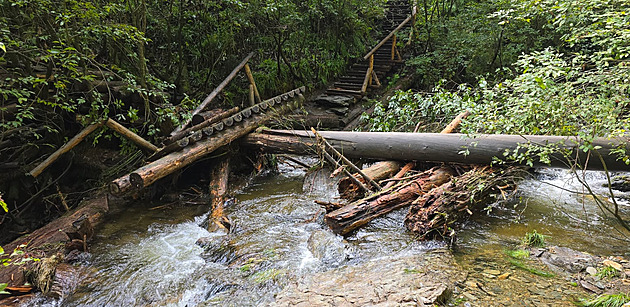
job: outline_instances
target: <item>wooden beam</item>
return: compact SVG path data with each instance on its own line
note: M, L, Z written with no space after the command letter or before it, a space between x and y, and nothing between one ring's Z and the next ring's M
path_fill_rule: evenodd
M110 118L106 121L105 125L108 127L134 143L140 147L147 150L151 152L158 152L158 147L152 144L141 137L132 131L126 128L117 122Z
M39 176L43 171L60 157L60 156L69 151L76 146L91 133L103 125L103 121L99 121L88 126L81 131L70 140L51 155L44 161L32 170L29 174L34 177Z

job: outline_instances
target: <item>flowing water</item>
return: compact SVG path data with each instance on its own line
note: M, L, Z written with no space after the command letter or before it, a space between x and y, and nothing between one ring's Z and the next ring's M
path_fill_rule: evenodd
M204 206L152 209L156 204L134 204L114 216L98 230L97 237L85 262L89 275L74 294L59 300L35 299L36 304L55 306L240 306L264 305L274 301L274 295L288 284L296 283L310 275L346 265L355 265L384 256L419 255L445 245L439 242L419 242L403 228L404 209L376 220L346 239L332 234L323 223L321 210L314 200L333 201L337 195L334 186L323 172L306 178L304 171L282 164L279 174L261 176L236 195L237 203L226 208L226 213L235 225L229 237L219 233L209 233L202 225L207 216ZM603 255L629 255L628 241L621 240L609 217L604 217L588 196L572 194L565 190L581 190L581 185L565 170L542 170L535 180L527 180L520 185L519 199L502 208L495 208L487 214L478 214L465 223L460 231L454 250L464 269L475 265L480 253L491 253L489 257L500 258L504 248L516 245L525 233L534 229L547 235L550 243ZM605 193L603 173L587 172L586 177L599 193ZM628 202L622 202L622 208L628 213ZM200 239L205 243L205 249L195 243Z

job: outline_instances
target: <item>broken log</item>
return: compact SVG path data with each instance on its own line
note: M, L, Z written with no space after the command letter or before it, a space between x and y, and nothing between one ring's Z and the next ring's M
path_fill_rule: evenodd
M231 228L231 223L224 213L223 206L224 202L225 202L228 189L229 164L230 160L229 158L223 158L213 170L211 176L211 181L209 185L209 189L211 197L211 213L208 225L208 231L213 232L221 229L228 233Z
M424 172L416 179L391 190L384 191L376 195L352 203L325 215L325 222L331 229L334 232L341 235L345 235L362 226L374 219L409 204L420 196L435 187L441 185L450 180L454 173L452 169L448 167L437 167Z
M400 163L396 161L382 161L374 164L369 167L362 170L365 175L377 181L389 178L400 169ZM344 178L339 181L338 191L342 199L355 200L363 197L363 193L355 183L349 178ZM363 183L365 183L365 179L361 176L356 174L353 176Z
M32 177L36 177L40 175L45 169L57 160L60 156L69 151L76 146L91 133L103 125L103 122L98 122L88 126L76 135L69 141L61 147L51 155L44 161L36 167L29 173Z
M126 128L117 122L109 118L105 123L106 126L115 131L121 135L134 143L140 147L150 152L157 152L158 150L157 146L154 145L144 139L132 131Z
M201 158L213 152L217 149L234 141L249 133L279 114L295 109L304 101L304 96L300 94L294 102L290 102L280 107L276 108L274 112L270 112L257 116L253 116L248 119L236 124L230 129L224 131L215 137L203 140L185 148L181 151L171 153L153 162L138 169L129 175L129 183L133 188L140 189L148 186L158 180L167 176L172 173L189 165ZM122 191L129 191L131 188L118 186L118 189ZM122 183L125 181L116 179L115 182ZM115 191L109 191L114 193Z
M179 132L185 129L191 121L193 116L201 112L230 82L237 74L247 63L253 56L255 52L251 52L243 60L219 85L216 89L211 92L193 112L191 118L184 121L181 126L174 130L171 135L177 134Z
M476 211L480 211L489 200L502 200L506 201L510 199L510 192L516 190L516 182L524 176L525 172L521 168L511 167L503 169L486 166L480 167L478 166L460 176L455 177L448 182L426 193L413 202L405 218L405 225L407 229L420 235L420 239L441 239L453 237L455 232L452 224L466 216L470 216Z
M320 134L327 139L330 144L348 158L360 158L381 160L446 162L468 164L492 164L495 157L503 158L506 151L526 152L524 148L533 144L555 144L572 159L576 159L582 167L591 170L604 170L604 166L597 156L589 158L588 154L578 148L584 143L576 137L561 136L499 135L481 135L470 136L461 134L383 132L365 132L321 131ZM258 146L268 153L310 154L314 151L310 147L315 136L310 132L293 130L266 130L261 133L252 134L241 140L244 146ZM630 153L630 138L615 138L610 140L605 138L595 138L592 144L598 148L596 154L601 155L608 171L629 171L630 167L610 152L620 146ZM573 168L564 155L558 153L550 155L551 165L540 162L534 152L531 157L534 166L547 166L563 168Z

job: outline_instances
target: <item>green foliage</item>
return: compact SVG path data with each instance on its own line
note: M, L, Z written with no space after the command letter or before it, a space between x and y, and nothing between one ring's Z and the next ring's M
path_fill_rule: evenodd
M10 295L11 293L7 291L4 290L7 288L8 284L6 283L0 283L0 295Z
M602 279L610 278L619 276L619 271L613 267L609 266L602 267L604 268L599 269L596 275L597 276Z
M540 248L545 247L546 243L545 244L545 239L547 236L540 234L535 230L531 232L526 233L526 234L522 240L522 244L529 247L538 247Z
M362 120L368 122L368 129L371 131L413 131L417 123L432 124L438 127L441 123L448 122L454 117L469 106L474 99L469 88L462 86L455 92L446 90L441 83L437 85L432 93L415 93L411 91L397 91L389 100L387 105L377 102L373 113L369 116L363 115Z
M620 307L630 302L630 297L626 294L605 294L589 300L582 300L579 306L592 307Z
M1 207L3 211L4 209L4 212L8 212L8 206L4 200L3 201L2 196L0 193L0 209ZM3 252L2 248L0 246L0 254L4 253Z
M528 265L524 261L528 260L530 255L528 251L520 249L515 250L504 250L504 252L508 257L508 261L514 266L520 269L539 276L546 277L554 277L554 274L537 269Z

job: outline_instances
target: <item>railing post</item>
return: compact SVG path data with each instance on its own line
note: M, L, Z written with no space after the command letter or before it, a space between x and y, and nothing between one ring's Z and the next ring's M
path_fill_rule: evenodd
M246 74L251 86L253 87L253 91L256 103L260 103L262 101L256 85L254 80L253 75L250 68L248 64L247 63L244 67L245 71Z
M370 57L369 64L369 85L371 86L373 82L372 73L374 70L374 55L373 53Z
M391 61L394 61L396 53L396 47L397 39L397 35L394 35L392 39L391 57Z
M369 58L369 66L366 72L365 78L362 86L361 91L362 93L366 93L367 91L368 86L371 85L372 81L373 66L374 60L374 55L372 54Z

